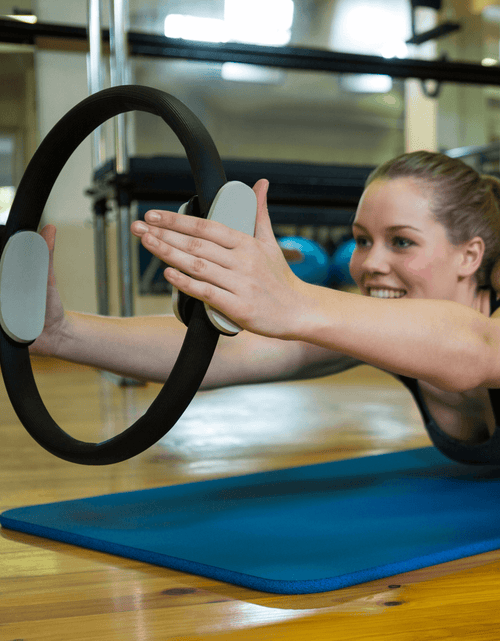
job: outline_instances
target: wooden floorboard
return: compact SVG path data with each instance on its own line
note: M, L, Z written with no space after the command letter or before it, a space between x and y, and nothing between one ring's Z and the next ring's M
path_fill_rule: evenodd
M500 638L500 552L494 552L324 594L282 596L269 594L3 529L0 533L0 641L125 641L183 639L366 639L373 640L482 639L490 641ZM158 444L132 460L106 467L77 466L55 458L38 446L25 431L12 410L4 388L0 385L0 427L2 438L0 461L0 511L21 506L203 480L426 446L430 444L409 393L392 378L367 366L340 375L306 382L243 386L199 394L174 429ZM160 386L119 388L95 370L48 359L34 359L35 377L47 407L58 423L77 438L99 442L128 426L146 410Z

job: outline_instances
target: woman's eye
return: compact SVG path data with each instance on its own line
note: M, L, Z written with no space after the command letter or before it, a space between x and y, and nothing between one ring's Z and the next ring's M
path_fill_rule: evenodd
M394 246L398 249L406 249L415 244L414 242L406 238L400 237L394 237L392 242ZM357 247L363 248L367 247L370 241L365 237L359 236L354 239Z
M407 248L415 244L414 242L408 239L401 237L395 237L394 240L394 244L399 248Z

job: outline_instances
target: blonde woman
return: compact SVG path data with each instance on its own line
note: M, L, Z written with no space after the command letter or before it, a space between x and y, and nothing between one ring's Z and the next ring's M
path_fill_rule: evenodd
M482 176L461 161L428 151L403 155L380 166L369 177L352 226L356 244L349 269L362 295L332 290L302 282L293 274L275 239L266 206L267 180L259 180L254 189L259 204L254 238L234 231L220 224L164 211L147 212L146 223L133 222L131 230L148 250L171 266L165 270L165 278L180 290L215 307L246 329L235 337L222 337L201 389L246 383L307 378L333 373L366 363L391 373L410 389L421 411L425 425L435 445L450 458L471 463L500 463L500 392L500 320L496 292L500 287L496 264L500 251L499 181L489 176ZM35 353L52 355L146 380L165 381L176 358L186 329L172 316L110 318L63 311L51 269L46 328L30 350ZM53 255L55 229L50 225L42 231Z

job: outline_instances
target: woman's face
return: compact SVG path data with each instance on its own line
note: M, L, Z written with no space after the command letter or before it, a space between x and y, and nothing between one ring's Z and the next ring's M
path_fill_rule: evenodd
M350 272L362 294L386 298L400 297L459 300L461 295L458 286L460 279L459 272L463 259L463 252L448 241L444 226L434 220L424 190L420 190L416 182L408 177L389 180L377 180L370 184L361 198L353 225L353 233L356 243L350 264Z

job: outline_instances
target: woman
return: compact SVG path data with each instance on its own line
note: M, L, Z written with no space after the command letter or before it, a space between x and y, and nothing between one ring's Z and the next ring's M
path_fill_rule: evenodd
M306 284L292 273L274 237L266 205L267 181L261 180L253 187L259 204L254 238L216 223L167 212L147 212L146 223L134 222L131 229L147 249L173 267L165 269L165 278L175 287L217 308L248 331L221 339L202 389L242 383L305 378L335 373L365 362L397 376L413 393L433 441L449 457L476 463L500 462L500 436L492 404L495 388L500 388L500 321L494 313L496 282L488 283L500 248L499 185L493 178L481 177L464 163L439 154L420 152L404 155L379 167L369 178L352 226L357 245L351 260L351 273L363 296ZM142 379L165 381L177 356L185 329L172 317L107 318L69 312L65 314L60 303L51 270L46 330L32 347L32 352L52 355ZM54 228L48 227L43 233L53 253Z

